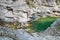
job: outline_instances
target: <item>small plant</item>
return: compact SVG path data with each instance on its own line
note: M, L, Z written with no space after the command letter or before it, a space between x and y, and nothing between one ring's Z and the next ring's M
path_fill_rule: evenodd
M26 0L26 4L29 5L30 5L30 0Z
M31 5L33 8L37 8L36 7L33 2Z
M20 23L8 23L8 27L12 29L17 29L17 28L19 24Z
M59 5L60 4L60 0L56 0L57 5Z
M5 25L5 21L4 23L0 18L0 26L4 26Z
M29 1L31 0L26 0L26 4L30 7L34 7L35 9L34 1L34 0Z
M49 27L50 27L50 25L57 19L54 17L48 17L44 18L40 18L37 20L33 22L29 23L29 27L30 29L35 31L36 32L41 32L45 30Z

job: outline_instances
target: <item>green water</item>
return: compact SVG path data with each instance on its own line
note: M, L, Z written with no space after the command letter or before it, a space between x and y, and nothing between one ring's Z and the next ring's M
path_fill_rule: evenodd
M49 26L50 28L50 25L57 19L54 17L47 17L45 18L41 18L33 22L31 22L29 27L30 29L35 31L36 32L41 32L48 28Z

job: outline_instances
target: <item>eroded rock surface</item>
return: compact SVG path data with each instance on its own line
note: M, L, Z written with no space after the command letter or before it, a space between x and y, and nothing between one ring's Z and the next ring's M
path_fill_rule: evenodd
M57 0L32 0L34 1L30 0L26 1L27 0L14 0L16 1L10 0L3 0L5 1L1 0L0 1L0 11L1 9L0 14L0 19L2 19L2 21L9 22L16 22L17 21L22 23L22 22L26 23L31 20L34 20L41 17L50 16L54 14L52 13L58 12L58 13L54 15L57 16L55 15L59 16L60 15L60 11L55 1ZM27 2L28 2L28 3L27 4ZM30 6L30 7L29 8L29 6ZM51 6L51 7L50 8L50 6ZM23 20L24 20L24 21L23 22Z
M5 23L5 26L7 26L6 23L14 22L13 23L18 22L19 24L21 24L25 26L24 24L28 23L28 21L34 21L37 20L38 18L40 18L40 17L46 17L46 16L54 16L54 17L57 17L60 16L60 8L59 8L59 5L58 6L56 2L57 0L0 0L0 22L2 20L3 23L2 24L3 25ZM28 33L28 32L26 32L24 29L12 30L10 28L7 27L0 26L0 40L60 40L59 34L60 35L60 32L58 32L59 30L56 29L57 25L60 25L60 19L57 20L57 21L54 22L51 26L51 27L48 28L45 32L40 35L38 35L38 33ZM7 22L5 23L5 22ZM42 34L44 34L42 35ZM0 23L1 24L1 23ZM14 24L15 25L15 24ZM20 25L19 25L20 26Z
M60 40L60 36L55 36L48 34L50 35L45 35L42 33L29 33L23 29L13 30L7 27L1 26L0 27L0 40L53 40L51 39L56 40ZM46 33L45 32L45 34L46 34ZM40 35L39 36L39 34L40 34ZM43 34L43 35L42 36L42 34Z
M48 35L59 36L60 36L60 28L59 30L60 24L60 19L58 19L51 25L52 26L48 28L44 31L46 32L43 32L43 34Z
M15 31L12 30L7 27L0 26L0 40L18 40L16 36Z

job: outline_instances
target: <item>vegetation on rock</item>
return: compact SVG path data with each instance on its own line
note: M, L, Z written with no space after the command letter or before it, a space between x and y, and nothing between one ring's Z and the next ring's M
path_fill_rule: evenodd
M34 32L38 32L43 31L49 27L50 27L50 25L57 19L54 17L47 17L45 18L41 18L35 21L30 23L29 27L30 29L36 31Z
M30 7L36 8L35 7L34 0L29 1L31 0L26 0L26 4Z

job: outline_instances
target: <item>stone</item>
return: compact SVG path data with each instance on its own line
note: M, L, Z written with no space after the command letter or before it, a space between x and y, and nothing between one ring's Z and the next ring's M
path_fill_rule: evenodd
M15 33L16 32L7 27L0 26L0 40L17 40L17 38Z
M60 24L60 19L57 19L52 25L51 23L51 27L47 28L43 33L44 35L48 35L59 36L60 32L57 28Z
M0 40L13 40L13 39L6 37L0 37Z

